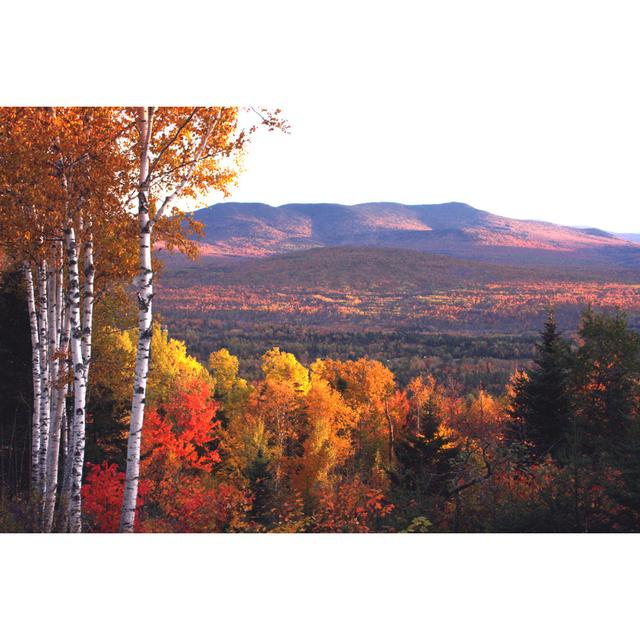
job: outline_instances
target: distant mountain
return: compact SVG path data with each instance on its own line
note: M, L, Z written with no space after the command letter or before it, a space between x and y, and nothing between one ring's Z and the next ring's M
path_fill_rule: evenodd
M335 204L289 204L276 207L258 203L222 203L197 211L194 217L204 224L205 237L200 243L203 257L261 257L320 247L356 246L398 248L494 263L560 266L593 265L640 268L640 247L626 239L597 229L580 229L543 222L517 220L495 215L461 203L425 205L407 205L395 203L369 203L350 206Z
M635 243L639 243L640 245L640 233L617 233L616 236L622 239L624 239Z

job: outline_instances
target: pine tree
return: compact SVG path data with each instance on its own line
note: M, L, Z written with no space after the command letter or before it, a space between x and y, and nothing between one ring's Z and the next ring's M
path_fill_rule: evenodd
M580 345L576 355L576 364L573 379L576 391L576 411L583 427L592 440L602 440L597 446L607 446L625 437L637 419L640 394L640 334L628 327L626 316L620 312L613 315L594 313L590 308L583 315L578 334Z
M273 523L274 509L274 475L270 463L262 447L260 447L255 458L251 462L246 470L246 477L248 478L251 491L253 496L253 500L250 514L252 519L258 524L267 528Z
M441 412L436 399L437 392L433 379L428 380L424 386L419 378L409 383L412 394L410 402L412 408L405 428L400 430L394 444L394 464L390 471L390 475L393 487L392 500L396 506L395 516L404 526L418 517L428 517L433 520L446 498L452 473L452 462L458 454L458 449L451 440L440 432L440 426L442 422Z
M533 366L521 375L517 377L513 385L513 397L509 411L513 425L519 430L523 438L533 443L537 454L543 456L552 452L561 442L569 426L571 418L571 407L569 385L570 352L568 343L558 330L554 312L550 310L541 333L540 340L536 345L536 354L533 361Z

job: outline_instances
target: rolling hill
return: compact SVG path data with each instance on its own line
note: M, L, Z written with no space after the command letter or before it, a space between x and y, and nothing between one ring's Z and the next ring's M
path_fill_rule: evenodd
M588 304L607 311L626 310L634 328L640 320L640 283L634 270L560 269L548 266L520 266L486 263L403 249L345 246L309 249L257 259L204 261L166 270L158 282L156 308L171 325L190 335L250 329L257 332L279 326L293 326L327 330L410 330L436 332L512 333L533 332L541 325L548 307L554 306L562 329L576 326L581 312Z
M334 290L394 292L414 293L472 286L476 287L498 282L600 282L612 280L629 283L638 282L637 272L627 269L614 269L598 270L577 266L560 269L553 266L498 264L412 250L382 247L352 246L338 246L301 250L254 259L224 259L217 257L201 260L172 263L161 279L162 283L176 288L203 285L230 286L258 286L275 291L292 289L305 291Z
M203 257L261 257L320 247L357 246L398 248L494 263L561 266L566 265L591 265L640 268L640 246L627 239L596 229L580 229L536 221L517 220L492 214L461 203L425 205L407 205L395 203L369 203L350 206L335 204L289 204L276 207L258 203L220 203L196 212L195 218L204 224L205 236L199 242Z

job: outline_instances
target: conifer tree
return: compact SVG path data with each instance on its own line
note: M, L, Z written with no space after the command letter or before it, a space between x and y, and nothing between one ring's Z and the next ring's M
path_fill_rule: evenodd
M429 377L425 382L420 378L413 379L408 386L411 393L410 400L410 411L407 423L400 431L394 443L394 464L390 473L393 486L393 501L398 504L396 516L403 522L410 522L417 517L428 516L432 518L447 495L452 473L452 462L458 453L455 443L440 431L442 420L441 409L439 405L439 391L433 378ZM405 510L399 505L406 505Z
M576 412L583 427L591 440L603 440L597 444L606 448L626 437L638 418L640 391L640 334L628 327L626 317L622 312L611 315L593 312L590 308L584 312L578 334L580 344L577 351L573 380L576 398Z
M513 397L509 411L513 425L519 429L523 437L534 444L536 453L542 456L552 452L560 443L569 426L571 417L569 382L570 355L568 342L563 338L558 330L554 312L550 310L541 333L540 340L536 345L536 352L532 367L517 377L513 385Z
M274 474L268 458L265 454L264 448L260 447L255 457L250 463L245 471L253 499L250 514L252 519L258 524L267 528L273 523L275 508L274 483Z

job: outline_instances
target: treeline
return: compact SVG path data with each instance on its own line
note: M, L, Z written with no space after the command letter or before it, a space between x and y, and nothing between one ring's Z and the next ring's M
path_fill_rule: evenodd
M277 345L283 350L292 352L306 367L319 358L344 359L358 359L366 356L380 361L390 368L399 384L406 385L414 376L432 374L438 382L451 384L453 379L463 392L471 392L481 387L493 394L500 394L514 370L526 366L533 356L537 334L503 335L466 335L399 330L376 331L364 330L342 331L305 326L264 324L254 327L242 327L209 319L196 320L171 314L163 318L163 323L170 327L173 336L184 341L192 354L204 362L212 348L226 347L240 359L240 374L252 380L260 375L261 357L266 345Z
M188 354L185 345L156 326L153 333L147 409L141 447L140 497L135 524L137 531L442 532L588 532L637 531L640 525L640 336L627 326L625 316L600 314L585 310L574 341L561 336L551 313L538 340L532 366L515 374L500 396L481 389L465 395L429 375L418 376L401 386L384 363L365 357L353 360L319 359L306 368L291 354L274 347L262 355L260 376L250 381L239 375L240 361L225 348L210 353L206 367ZM92 440L87 444L88 476L83 489L86 531L117 531L124 479L127 390L135 368L135 332L106 327L95 339L94 393L90 401ZM3 516L15 529L23 526L15 509Z

